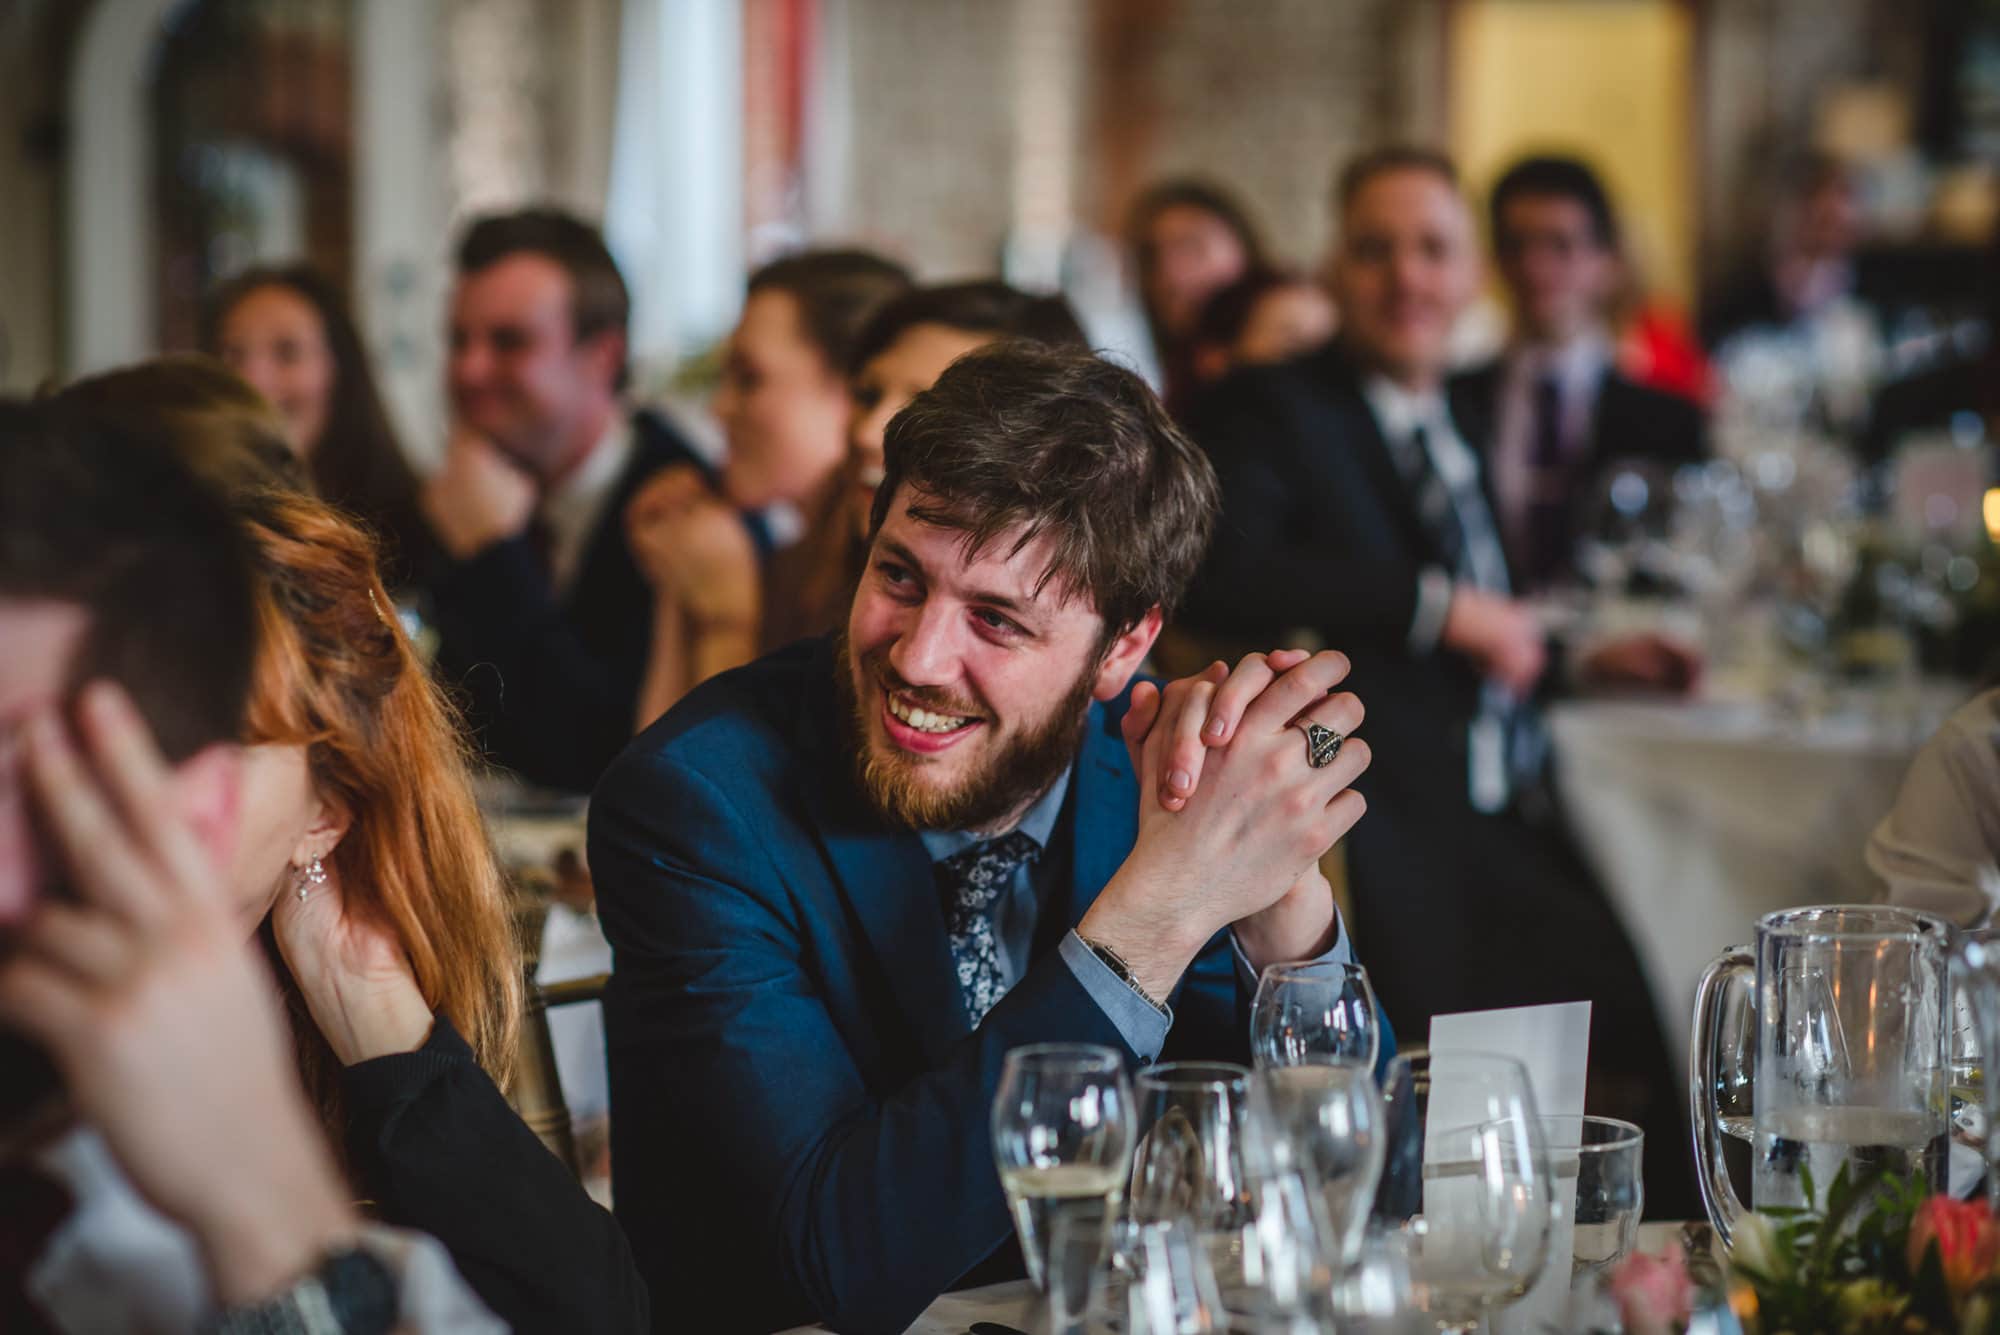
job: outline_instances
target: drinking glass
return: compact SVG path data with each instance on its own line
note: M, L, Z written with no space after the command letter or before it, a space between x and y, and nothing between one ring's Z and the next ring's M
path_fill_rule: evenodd
M1049 1288L1049 1260L1059 1221L1071 1242L1061 1263L1094 1266L1123 1190L1133 1139L1132 1098L1119 1053L1094 1045L1045 1044L1018 1047L1007 1054L992 1109L991 1130L997 1167L1013 1215L1031 1279L1040 1290ZM1095 1248L1081 1244L1095 1238Z
M1429 1317L1416 1306L1408 1238L1402 1230L1372 1225L1365 1230L1354 1261L1337 1279L1330 1295L1334 1326L1342 1335L1417 1335L1432 1328Z
M1275 1135L1281 1156L1297 1167L1322 1204L1324 1260L1337 1272L1355 1262L1385 1161L1384 1108L1369 1066L1298 1066L1259 1071L1251 1087L1252 1104Z
M1404 1221L1417 1300L1440 1330L1470 1330L1489 1315L1522 1299L1536 1280L1547 1257L1553 1217L1549 1163L1541 1123L1525 1068L1516 1060L1492 1053L1448 1052L1400 1054L1390 1067L1384 1096L1389 1154L1378 1209Z
M1253 1311L1261 1300L1253 1290L1262 1284L1261 1253L1252 1246L1257 1215L1246 1142L1249 1070L1229 1063L1165 1063L1141 1070L1137 1078L1139 1134L1130 1190L1130 1218L1138 1224L1185 1220L1235 1311Z
M1262 970L1253 1002L1250 1029L1251 1051L1256 1068L1352 1063L1373 1071L1381 1045L1377 1006L1365 969L1357 964L1315 961L1272 964Z
M1644 1203L1642 1168L1644 1132L1631 1122L1596 1116L1543 1117L1541 1125L1551 1169L1557 1233L1567 1224L1571 1232L1570 1259L1572 1283L1590 1273L1609 1274L1634 1248Z
M1244 1160L1243 1135L1250 1071L1230 1063L1165 1063L1141 1069L1137 1079L1138 1139L1131 1184L1131 1215L1138 1224L1187 1219L1203 1232L1239 1229L1249 1221L1251 1204Z

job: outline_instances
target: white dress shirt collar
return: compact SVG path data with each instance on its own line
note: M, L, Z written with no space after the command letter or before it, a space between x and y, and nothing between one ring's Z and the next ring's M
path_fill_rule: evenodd
M549 531L549 556L552 584L559 594L566 593L578 574L591 534L596 530L611 495L623 475L636 442L629 418L621 410L615 416L580 464L563 477L541 502L539 516Z

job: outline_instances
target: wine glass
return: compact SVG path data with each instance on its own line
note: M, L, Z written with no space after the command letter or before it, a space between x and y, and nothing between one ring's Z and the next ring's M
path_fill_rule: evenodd
M1370 1068L1355 1066L1300 1066L1261 1070L1251 1084L1252 1105L1274 1132L1281 1154L1301 1172L1323 1207L1322 1222L1325 1259L1336 1272L1355 1262L1385 1161L1385 1111Z
M1353 1063L1373 1071L1380 1050L1380 1031L1376 1001L1365 969L1355 963L1311 961L1268 965L1262 970L1253 1002L1250 1026L1251 1055L1257 1068Z
M1032 1281L1040 1289L1048 1289L1050 1255L1059 1220L1072 1244L1061 1259L1064 1264L1095 1265L1122 1192L1133 1139L1132 1098L1120 1055L1110 1048L1077 1044L1044 1044L1019 1047L1007 1053L992 1109L991 1130L996 1162ZM1094 1236L1095 1250L1074 1243Z
M1419 1302L1440 1330L1470 1331L1492 1313L1518 1302L1531 1289L1547 1258L1554 1213L1548 1155L1527 1072L1519 1061L1493 1053L1461 1052L1401 1053L1391 1065L1384 1089L1389 1153L1377 1210L1403 1222Z

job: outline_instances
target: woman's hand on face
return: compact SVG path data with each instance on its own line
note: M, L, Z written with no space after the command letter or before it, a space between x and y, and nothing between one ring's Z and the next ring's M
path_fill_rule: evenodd
M188 1227L201 1243L220 1297L231 1304L269 1295L354 1230L354 1221L302 1092L268 967L244 936L215 857L186 813L192 785L202 785L214 810L234 809L237 774L218 751L170 768L124 692L101 682L83 692L77 738L52 710L31 723L26 759L28 783L55 861L64 868L74 898L45 900L14 938L15 948L0 965L0 1018L46 1046L62 1072L79 1116L102 1135L133 1184L160 1210Z
M394 1053L414 1051L428 1039L433 1016L420 991L407 956L393 929L353 909L336 872L329 866L322 884L287 885L272 907L272 932L318 1028L344 1066Z

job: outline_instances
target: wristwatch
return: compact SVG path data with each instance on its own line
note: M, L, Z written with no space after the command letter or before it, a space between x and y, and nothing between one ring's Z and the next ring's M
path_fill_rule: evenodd
M1143 1000L1161 1014L1171 1020L1173 1014L1165 1003L1152 997L1139 983L1129 965L1118 952L1106 944L1079 936L1078 939L1123 982Z
M356 1247L331 1252L317 1269L298 1280L289 1290L261 1303L231 1308L221 1312L207 1328L208 1335L387 1335L395 1328L400 1307L396 1279L385 1263L372 1252Z

